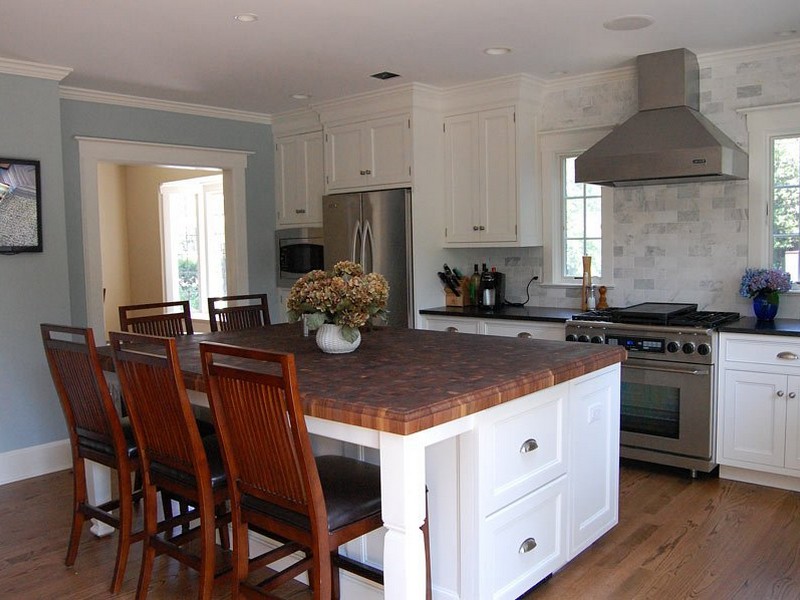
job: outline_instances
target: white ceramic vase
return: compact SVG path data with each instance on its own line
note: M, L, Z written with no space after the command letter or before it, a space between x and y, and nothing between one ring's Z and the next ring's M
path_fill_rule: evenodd
M360 331L357 331L357 337L353 342L349 342L342 337L342 327L338 325L326 323L317 328L316 338L316 342L318 346L323 352L332 354L347 353L354 351L359 347L361 340Z

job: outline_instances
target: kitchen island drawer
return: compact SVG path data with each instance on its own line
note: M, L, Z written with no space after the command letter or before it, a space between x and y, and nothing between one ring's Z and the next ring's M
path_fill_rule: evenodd
M566 405L568 389L563 384L536 394L536 403L526 406L520 401L513 411L504 406L497 407L491 421L482 426L478 433L479 443L485 450L486 461L481 466L482 515L490 514L566 473L566 442L564 434ZM526 407L520 411L520 404Z
M728 363L740 363L748 365L758 365L779 367L783 372L787 369L800 371L800 341L784 338L777 338L773 336L741 335L726 334L721 336L721 358Z
M535 323L530 324L511 321L493 320L486 320L484 334L511 337L516 337L526 339L542 339L560 341L564 341L565 337L565 327L563 323Z
M484 523L485 531L480 548L481 586L479 597L496 600L517 598L542 579L566 563L566 515L567 477L562 477L490 516Z
M454 318L426 317L427 330L440 331L445 331L455 333L464 333L477 334L482 333L482 323L479 319L463 318Z

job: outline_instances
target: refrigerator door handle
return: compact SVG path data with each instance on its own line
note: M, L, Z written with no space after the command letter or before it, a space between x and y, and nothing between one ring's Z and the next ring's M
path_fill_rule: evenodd
M373 271L374 262L373 257L373 240L372 229L369 221L365 221L364 224L361 248L361 256L362 266L366 274ZM369 264L367 264L367 257L369 257Z
M352 244L351 259L352 262L360 262L363 256L363 242L361 221L357 220L354 227ZM358 254L360 250L362 254Z

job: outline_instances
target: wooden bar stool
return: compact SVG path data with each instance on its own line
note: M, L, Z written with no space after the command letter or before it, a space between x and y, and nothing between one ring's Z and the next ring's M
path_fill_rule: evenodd
M208 308L210 319L210 331L229 331L256 328L270 324L267 294L248 294L246 295L234 295L212 298L208 298Z
M134 493L131 480L140 463L132 429L128 419L121 420L114 406L98 357L92 329L46 324L41 324L40 329L52 378L58 394L67 424L72 454L74 493L73 523L65 563L69 567L75 562L83 526L87 518L93 518L116 528L119 535L111 592L115 593L120 590L124 576L130 546L143 538L143 531L132 533L133 502L141 498L141 490ZM119 493L118 499L97 506L89 504L87 496L85 460L89 459L116 470ZM110 512L118 509L118 517Z
M342 456L314 457L300 401L294 355L205 342L200 344L201 359L211 407L223 452L230 490L232 519L234 567L233 598L242 593L248 596L262 597L306 570L316 599L339 598L339 567L382 584L384 576L380 570L339 555L338 547L382 526L380 472L379 466ZM248 530L273 532L286 540L285 545L249 560ZM248 573L301 550L305 557L257 584L248 581ZM423 531L428 549L426 526Z
M215 572L215 529L218 529L223 548L228 548L227 524L231 521L226 506L228 496L224 469L216 436L201 437L185 388L178 359L174 338L149 336L129 333L110 332L115 367L128 405L142 465L145 512L144 518L145 528L143 556L136 598L146 598L155 556L164 553L197 570L200 575L198 598L209 599L211 595L215 576L225 571ZM177 517L186 521L199 519L200 525L177 535L158 532L156 497L158 488L197 507L195 511ZM201 546L199 556L188 551L184 543L200 536Z

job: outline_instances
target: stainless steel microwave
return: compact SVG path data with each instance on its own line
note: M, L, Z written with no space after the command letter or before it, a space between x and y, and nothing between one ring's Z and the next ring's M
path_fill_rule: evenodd
M296 282L298 278L315 269L324 269L324 256L322 228L297 228L276 230L276 250L278 261L277 275L278 287L290 287Z

